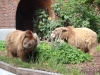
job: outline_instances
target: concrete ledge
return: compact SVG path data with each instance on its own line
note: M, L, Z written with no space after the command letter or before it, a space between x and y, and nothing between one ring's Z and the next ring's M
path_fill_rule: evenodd
M0 29L0 40L5 40L6 39L6 35L10 32L14 30L17 30L15 29Z
M4 62L0 61L0 68L1 68L8 71L16 74L16 67L14 67Z
M36 70L25 68L18 68L10 65L4 62L0 61L0 68L1 68L8 71L18 75L63 75L61 74L50 72L38 70Z

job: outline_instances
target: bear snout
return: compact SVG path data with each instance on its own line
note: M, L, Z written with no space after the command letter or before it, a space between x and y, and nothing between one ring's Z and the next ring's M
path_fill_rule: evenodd
M24 50L27 50L27 47L23 47Z
M52 33L51 36L53 38L55 38L55 34Z

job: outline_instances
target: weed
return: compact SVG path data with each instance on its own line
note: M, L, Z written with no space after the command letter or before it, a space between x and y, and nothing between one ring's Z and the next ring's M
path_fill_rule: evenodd
M5 42L6 41L0 41L0 50L5 50L6 49Z
M73 64L85 62L91 60L91 56L87 53L82 52L84 51L78 50L70 45L66 44L67 43L58 44L54 46L49 44L50 43L42 42L36 49L37 53L36 58L38 62L44 62L51 63L55 64L55 65L60 63L63 64L68 64L72 63Z
M22 59L18 58L13 58L13 59L6 56L5 57L1 56L0 57L0 61L3 61L15 66L19 67L28 68L43 70L55 72L60 73L66 75L83 75L80 71L76 70L73 69L71 72L69 72L67 66L66 68L66 64L73 63L79 63L91 60L91 56L90 58L89 54L83 53L85 52L80 51L65 43L61 44L59 43L56 45L49 43L45 42L41 42L37 47L34 54L35 58L35 61L33 57L30 58L30 62L27 63L20 60Z
M97 46L97 51L100 51L100 46Z

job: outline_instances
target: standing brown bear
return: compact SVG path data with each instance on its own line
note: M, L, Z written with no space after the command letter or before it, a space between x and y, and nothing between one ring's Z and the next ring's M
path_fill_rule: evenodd
M85 52L87 52L91 55L93 56L95 54L97 45L97 40L98 42L97 38L97 34L95 32L88 28L75 28L71 26L67 26L69 27L59 27L52 31L51 36L54 38L59 38L63 40L69 44L75 47L76 48L80 49Z
M20 60L27 62L27 58L28 59L30 55L33 55L31 54L35 51L34 50L36 47L38 43L37 37L38 37L36 33L34 33L29 30L24 31L18 30L16 30L11 32L7 35L6 40L6 46L8 54L9 57L13 57L18 56L20 58L22 59Z

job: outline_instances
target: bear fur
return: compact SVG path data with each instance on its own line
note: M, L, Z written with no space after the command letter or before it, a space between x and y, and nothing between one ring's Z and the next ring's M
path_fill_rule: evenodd
M61 40L65 40L64 41L78 49L80 49L85 52L87 52L91 55L93 56L96 51L97 43L97 34L95 32L88 28L75 28L71 26L66 26L68 27L59 27L52 31L51 36L53 38L60 38Z
M31 56L35 49L38 44L38 39L36 38L38 38L37 34L32 32L29 30L24 31L18 30L14 30L16 31L13 31L7 34L6 39L6 46L8 54L9 57L13 57L18 56L20 59L21 57L21 60L26 62L27 61L29 56Z

